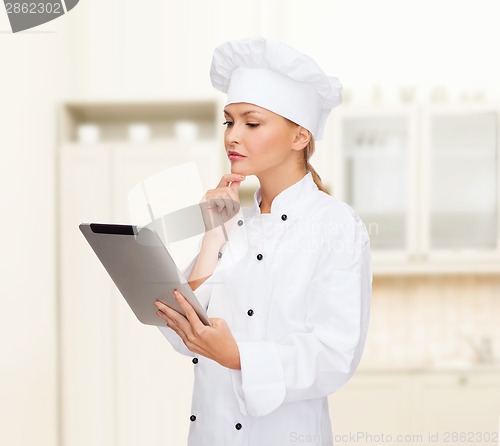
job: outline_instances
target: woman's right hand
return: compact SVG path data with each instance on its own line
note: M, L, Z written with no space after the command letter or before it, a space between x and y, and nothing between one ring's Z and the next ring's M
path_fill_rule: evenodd
M231 229L234 224L234 216L238 213L240 208L239 189L241 183L246 177L239 174L231 173L223 175L219 183L215 189L208 190L199 203L205 227L205 237L219 241L221 245L225 243L226 239L226 233Z

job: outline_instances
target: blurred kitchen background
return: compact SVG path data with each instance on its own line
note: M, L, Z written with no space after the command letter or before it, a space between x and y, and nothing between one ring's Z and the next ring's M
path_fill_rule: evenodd
M498 444L500 409L500 190L499 183L500 65L498 54L500 5L498 1L282 0L247 2L146 0L82 0L70 13L48 24L12 35L6 14L0 9L0 183L1 187L0 214L5 229L0 267L1 290L0 445L78 446L185 445L188 431L193 373L191 359L176 354L157 329L139 324L77 229L83 221L128 222L127 193L140 179L171 166L195 161L205 188L213 188L229 167L222 140L224 95L212 89L208 73L214 47L224 41L256 34L280 40L312 56L329 75L338 75L344 86L344 103L331 114L324 141L319 142L312 162L333 195L349 203L363 219L372 238L373 292L371 323L365 353L357 373L343 389L329 397L335 444ZM251 176L240 189L243 204L249 203L258 184Z

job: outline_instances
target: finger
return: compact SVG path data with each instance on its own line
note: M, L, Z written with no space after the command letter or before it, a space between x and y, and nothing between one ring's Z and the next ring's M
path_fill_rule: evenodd
M180 317L179 321L177 321L172 318L167 317L160 309L157 314L163 319L167 322L167 326L175 332L182 340L187 347L189 343L191 347L191 351L193 351L193 344L190 343L189 338L193 335L187 333L193 333L189 322L180 314L173 310L169 309L171 311L173 311L179 315Z
M159 305L155 304L155 305L157 309L158 310L156 314L162 318L163 319L167 318L168 316L160 309Z
M212 209L216 208L217 204L217 200L219 200L218 190L212 192L206 196L205 209Z
M157 300L154 305L163 313L167 316L171 316L176 311L174 310L165 304L161 301Z
M227 214L227 216L229 216L233 215L234 209L234 203L232 199L227 191L223 191L225 192L221 192L221 197L225 205L225 209ZM226 217L225 219L224 217L224 221L227 221Z
M221 198L218 202L219 204L216 210L213 210L211 215L212 221L212 228L216 228L221 226L224 223L223 216L225 206L222 199Z
M219 199L223 201L224 207L220 212L224 216L223 221L225 222L231 219L235 215L237 214L240 208L239 198L229 186L220 191L218 195Z
M205 197L205 201L200 202L200 206L202 210L217 209L217 212L221 212L224 207L228 208L228 211L231 216L235 212L236 207L236 213L239 209L239 198L237 194L230 186L226 186L212 190L207 193Z
M189 320L183 315L177 311L165 305L161 302L157 301L159 308L170 318L172 327L171 327L183 340L187 346L188 339L194 339L194 334L193 329Z
M210 352L201 346L196 342L190 341L193 339L198 339L191 334L190 335L185 331L176 325L172 325L174 326L169 326L181 339L186 347L192 352L202 355L206 357L211 357ZM189 326L190 328L189 322L185 321ZM191 329L189 333L193 333Z
M160 301L156 301L155 304L158 308L162 308L162 310L158 310L157 314L167 322L167 326L171 329L178 335L189 350L195 353L200 354L206 357L210 357L210 352L202 347L197 343L192 342L190 339L196 339L189 321L183 316L176 311L167 306ZM170 314L175 314L174 317L179 316L179 319L174 320L166 316L164 312L168 312Z
M236 206L236 212L238 212L240 204L239 193L239 189L241 184L241 180L236 182L232 182L231 185L225 188L224 189L232 200L234 204L233 206Z
M237 181L239 182L232 182L230 186L230 189L236 194L238 194L240 186L241 186L241 181Z
M160 310L159 309L156 313L161 319L165 321L167 327L171 329L176 332L178 331L177 326L177 324L162 311Z
M216 213L220 213L224 206L225 206L224 201L219 195L212 197L209 201L211 210L212 209L214 209L218 212Z
M167 323L165 324L170 328L174 329L174 322L160 310L158 310L156 314Z
M224 187L229 186L229 184L233 181L241 181L246 177L243 175L234 173L231 173L223 175L217 187Z
M205 327L191 305L179 291L175 291L174 296L181 307L185 313L188 320L194 332L197 333Z
M165 317L169 318L172 324L173 325L177 326L181 326L183 319L187 324L187 319L181 314L177 311L164 304L164 303L160 301L156 301L155 304L159 310L163 313Z
M217 197L221 189L227 189L231 191L230 194L231 198L235 201L239 201L237 194L239 188L241 183L241 181L247 178L243 175L232 173L223 176L220 181L216 188L208 191L204 194L199 203L202 210L211 209L216 204L207 204L212 198Z
M219 214L223 211L226 206L226 202L225 202L223 194L220 193L215 200L217 205L217 211Z
M236 189L235 191L235 189L232 185L226 188L225 189L232 200L238 203L239 203L240 199L239 201L238 190ZM240 184L240 182L231 183L235 185L237 184Z

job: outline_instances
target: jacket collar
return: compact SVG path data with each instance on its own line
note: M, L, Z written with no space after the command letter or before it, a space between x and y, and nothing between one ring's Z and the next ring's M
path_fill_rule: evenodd
M318 188L312 177L312 173L308 172L302 179L285 189L276 196L272 202L270 212L272 216L280 216L286 214L297 206L311 193L318 190ZM260 186L254 194L254 205L252 210L252 214L260 215L260 209L259 205L262 199L261 188Z

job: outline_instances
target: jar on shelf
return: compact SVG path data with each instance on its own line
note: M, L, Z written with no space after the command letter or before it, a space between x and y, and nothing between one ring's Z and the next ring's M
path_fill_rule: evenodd
M175 123L175 135L178 140L187 142L196 140L198 138L199 128L195 122L186 120L180 120Z
M131 142L136 142L140 143L149 141L151 138L151 128L148 124L142 123L133 123L129 124L128 129L128 137Z
M98 125L91 123L85 123L78 125L77 132L77 139L79 143L86 144L92 144L97 143L100 139L100 129Z

